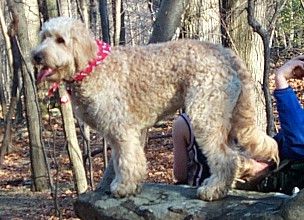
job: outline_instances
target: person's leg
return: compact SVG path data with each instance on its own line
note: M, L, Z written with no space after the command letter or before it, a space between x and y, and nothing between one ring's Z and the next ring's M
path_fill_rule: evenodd
M187 124L184 119L180 115L174 122L173 124L172 133L174 149L173 150L174 157L173 172L175 178L178 183L183 183L187 184L187 180L188 170L187 166L188 158L187 147L189 144L190 138L189 129Z
M173 150L174 158L173 171L175 180L179 183L187 184L188 180L188 164L189 156L187 151L187 147L188 147L190 143L190 139L189 128L183 117L179 116L173 123L172 133L174 149ZM246 163L242 164L243 168L238 178L246 180L248 176L250 180L253 176L257 176L262 173L262 171L266 169L268 165L267 163L259 162L248 158Z

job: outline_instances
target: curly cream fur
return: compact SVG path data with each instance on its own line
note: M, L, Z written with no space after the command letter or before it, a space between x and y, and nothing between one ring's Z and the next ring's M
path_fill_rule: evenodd
M278 163L278 152L276 142L256 127L252 83L248 72L243 63L232 51L221 46L194 40L181 40L179 41L131 47L127 46L113 48L111 53L95 71L83 81L71 83L72 92L71 96L77 115L92 127L101 132L110 143L113 150L114 165L116 176L111 185L111 191L118 196L125 196L137 193L146 174L146 160L143 148L140 143L140 135L142 130L152 126L159 120L181 108L185 108L192 119L193 126L198 143L202 151L206 156L210 167L211 175L198 189L198 196L204 200L214 200L222 198L226 195L234 180L251 169L249 159L254 158L265 161L272 160ZM50 67L56 72L47 78L51 82L70 81L75 72L82 70L86 65L96 54L97 49L95 42L90 33L81 22L70 18L53 18L43 25L41 34L43 42L32 52L33 64ZM34 58L38 54L44 58L38 64ZM58 38L63 38L65 43L59 42ZM243 164L249 165L245 170Z

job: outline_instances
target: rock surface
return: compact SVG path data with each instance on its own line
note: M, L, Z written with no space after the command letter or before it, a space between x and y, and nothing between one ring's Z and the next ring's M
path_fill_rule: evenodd
M292 197L279 193L265 193L237 190L231 190L226 198L222 200L211 202L206 202L198 199L196 195L196 189L192 187L180 185L152 184L143 184L143 192L134 197L118 199L114 198L107 190L101 189L80 195L74 204L74 209L79 218L90 220L98 219L107 220L135 220L139 219L148 220L163 220L196 219L194 220L205 219L273 219L277 220L282 219L304 219L304 192L301 191L297 196Z
M302 189L295 197L286 201L281 208L280 213L280 214L284 219L293 220L299 220L304 219L304 189Z

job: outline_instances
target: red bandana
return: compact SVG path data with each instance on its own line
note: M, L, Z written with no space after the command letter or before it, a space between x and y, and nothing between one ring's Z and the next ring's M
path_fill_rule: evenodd
M102 63L103 60L107 57L111 50L111 49L110 45L100 40L96 40L96 43L98 47L97 57L89 61L87 66L82 70L81 71L76 73L73 78L73 81L81 81L86 77L88 76L94 71L95 67ZM54 95L54 92L58 89L59 85L59 83L53 83L49 90L48 91L48 96L50 97ZM62 97L61 99L61 103L65 103L69 101L69 98L67 97Z
M96 40L96 41L98 48L97 56L96 58L89 61L87 67L81 71L75 74L74 78L73 76L74 81L81 81L93 71L95 67L101 63L108 55L111 50L110 45L99 40Z

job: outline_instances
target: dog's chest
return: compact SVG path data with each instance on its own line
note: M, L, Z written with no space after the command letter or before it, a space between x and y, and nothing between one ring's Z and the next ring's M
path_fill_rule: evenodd
M76 116L82 120L90 126L90 127L103 133L108 133L110 129L109 127L111 124L111 119L109 116L111 112L108 108L107 110L107 104L103 102L102 98L94 97L85 97L80 95L76 93L71 96L73 106L73 110Z

